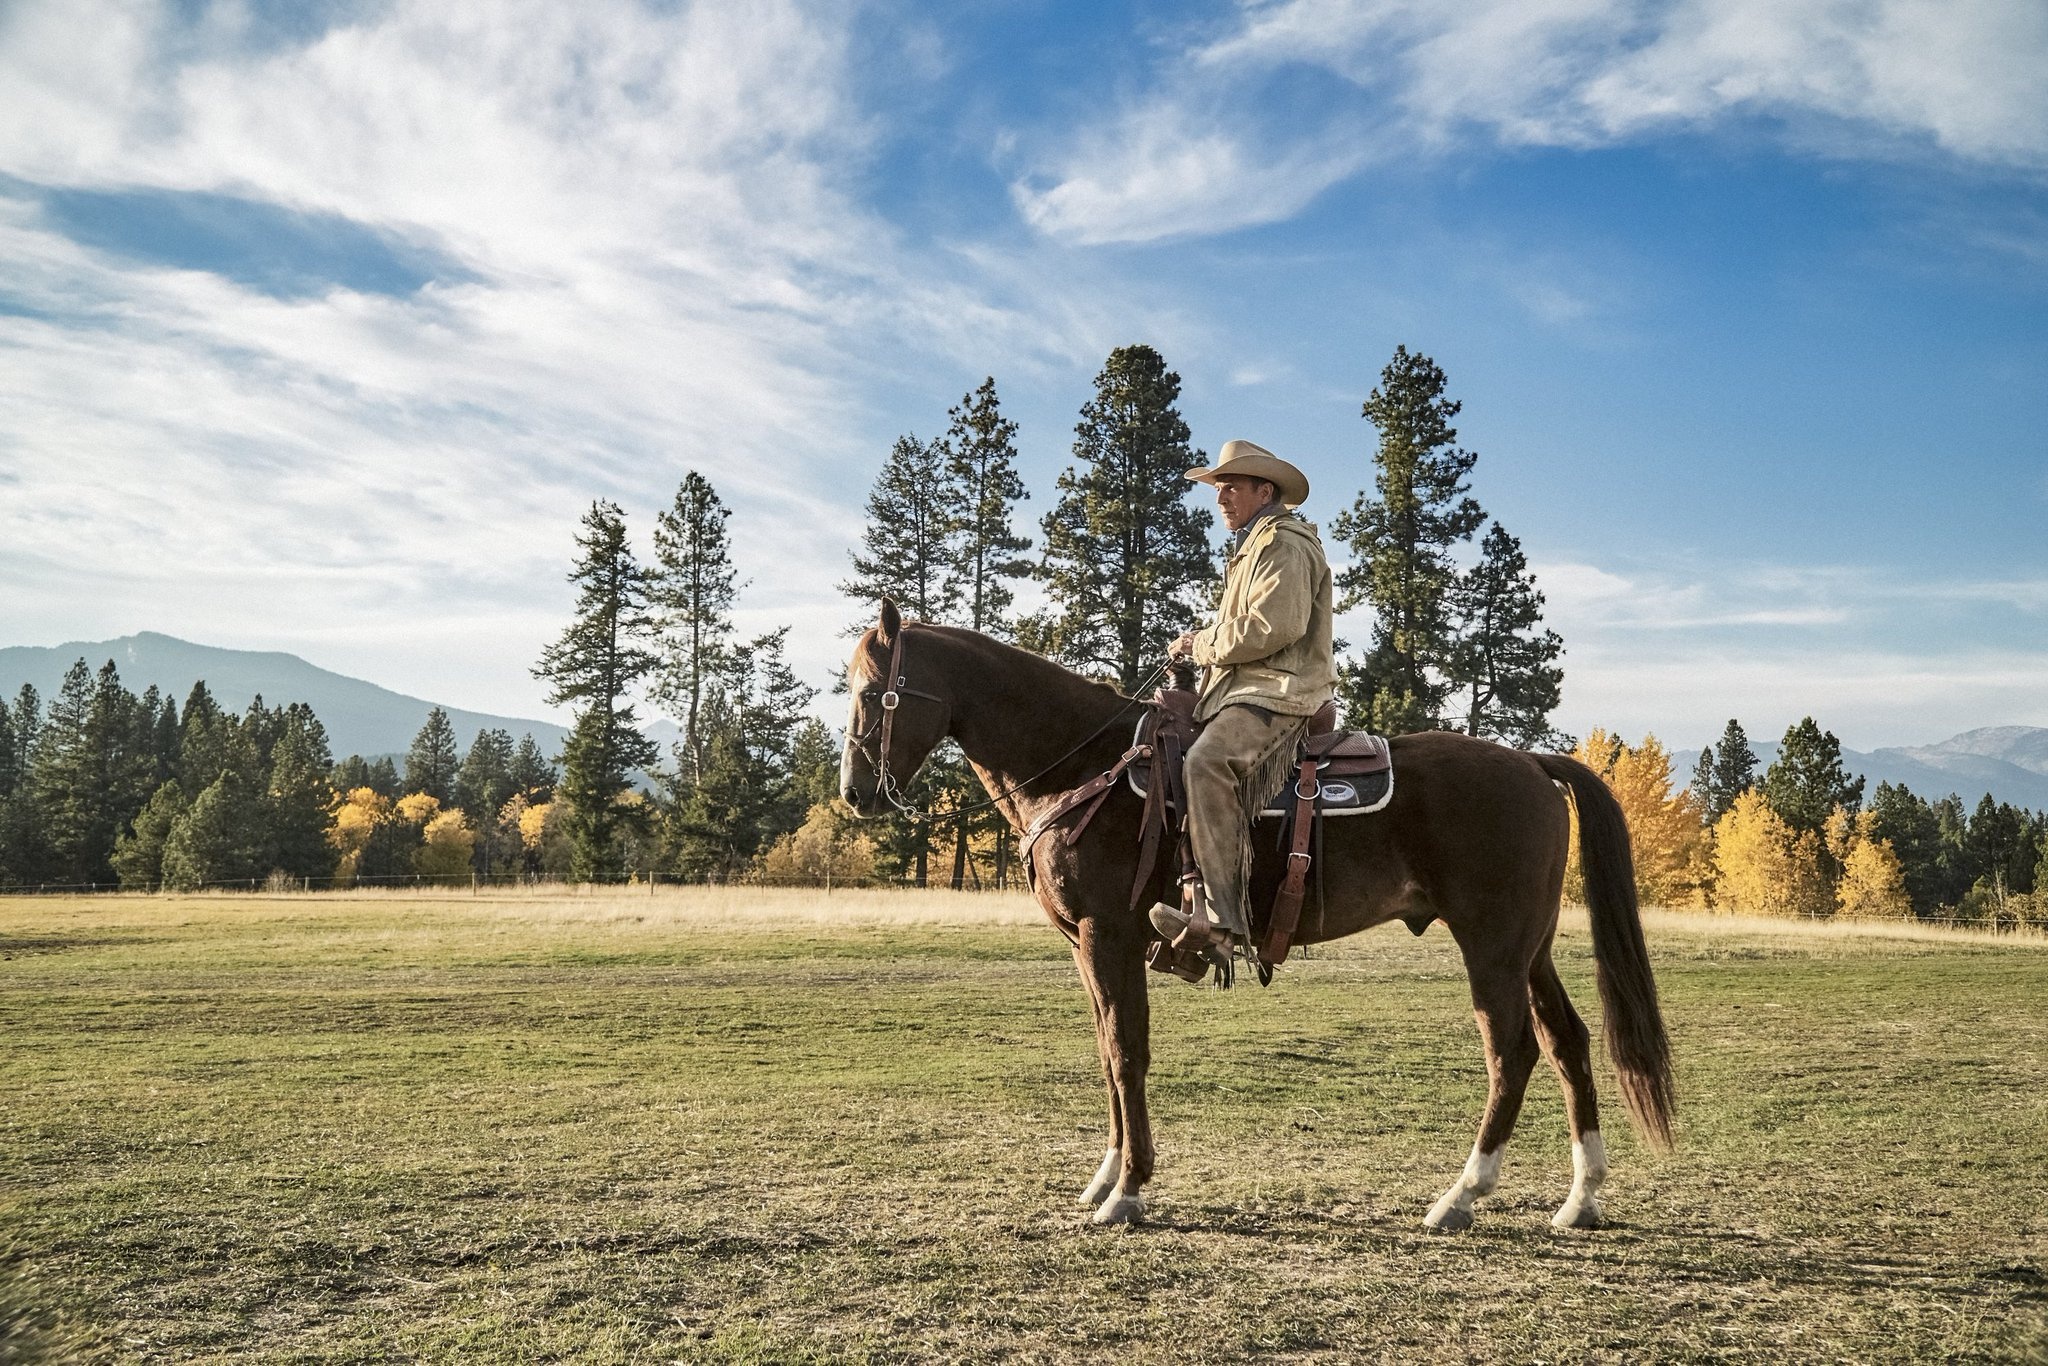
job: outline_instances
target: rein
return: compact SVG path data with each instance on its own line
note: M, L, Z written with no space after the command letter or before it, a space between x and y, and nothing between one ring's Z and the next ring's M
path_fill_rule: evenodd
M852 741L876 768L876 791L901 813L928 824L937 824L992 808L1003 799L1016 794L1061 766L1108 730L1134 706L1146 705L1142 695L1172 668L1171 662L1162 664L1138 686L1139 696L1129 698L1093 731L1039 771L982 801L937 813L908 803L887 765L894 714L904 696L920 698L947 707L950 717L950 703L937 695L908 687L902 668L903 645L909 626L899 626L885 680L861 691L860 696L878 695L882 714L867 730ZM878 752L870 752L867 741L879 732Z

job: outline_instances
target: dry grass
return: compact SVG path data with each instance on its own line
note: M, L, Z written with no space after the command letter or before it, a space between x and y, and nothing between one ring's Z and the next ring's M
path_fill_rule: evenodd
M1419 1216L1461 1162L1485 1085L1458 962L1446 936L1379 930L1292 965L1270 992L1155 989L1155 1103L1162 1157L1151 1222L1128 1232L1090 1230L1070 1200L1101 1153L1102 1105L1086 1008L1061 941L1022 898L667 888L654 892L0 900L0 1013L11 1047L0 1083L0 1162L12 1273L0 1274L0 1361L65 1351L93 1360L801 1361L2026 1360L2048 1351L2048 1223L2038 1203L2048 1152L2048 961L2031 942L1657 914L1648 927L1681 1069L1681 1150L1648 1156L1614 1116L1608 1230L1559 1235L1545 1221L1570 1179L1556 1087L1539 1075L1499 1193L1467 1236L1427 1237ZM1568 916L1558 948L1569 989L1595 1014L1583 918Z

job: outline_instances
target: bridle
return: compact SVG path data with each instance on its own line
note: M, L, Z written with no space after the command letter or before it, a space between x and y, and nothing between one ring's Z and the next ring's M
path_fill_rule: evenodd
M888 758L895 714L904 695L937 703L946 709L950 721L951 704L935 694L908 687L902 669L904 641L908 631L907 625L899 625L896 631L887 673L873 685L860 691L859 697L879 696L880 714L867 731L853 738L852 744L870 761L876 772L876 793L904 814L930 820L931 814L907 802L889 769ZM878 752L870 752L868 743L878 732L879 736Z
M951 703L938 695L909 687L903 671L904 640L910 628L907 623L898 625L886 674L872 685L859 691L855 697L879 697L880 714L867 730L850 738L851 745L868 759L876 774L876 793L903 814L928 824L957 818L991 808L1055 770L1104 733L1134 706L1148 705L1143 696L1173 666L1171 661L1162 663L1114 713L1070 749L1037 772L982 801L936 813L910 804L889 769L888 760L895 713L904 697L916 697L945 707L950 722ZM870 750L869 742L878 739L877 748Z

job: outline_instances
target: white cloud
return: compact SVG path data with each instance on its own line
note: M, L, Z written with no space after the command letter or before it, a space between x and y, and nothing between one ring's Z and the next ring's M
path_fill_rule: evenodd
M575 519L594 496L624 503L642 533L686 466L701 466L734 506L750 610L788 620L839 577L864 481L843 477L878 458L871 393L911 362L937 374L1099 357L1131 321L1113 288L1017 260L948 250L913 254L853 190L875 136L854 81L846 6L513 1L458 7L392 0L303 43L253 42L240 6L215 6L195 29L164 4L48 2L0 9L0 171L42 187L216 192L346 219L426 245L458 262L464 277L401 298L336 290L283 301L207 273L124 259L77 245L20 198L0 198L0 285L23 310L0 316L7 425L0 439L0 576L13 585L0 630L21 642L157 629L233 646L330 645L325 661L415 693L497 711L532 711L539 693L525 669L567 613L566 569ZM844 645L827 631L796 643L806 671L822 678Z
M1507 145L1595 146L1747 116L1776 120L1794 139L1844 155L1889 156L1926 147L1985 165L2040 169L2048 156L2048 6L1997 0L1486 0L1454 6L1415 0L1245 0L1231 30L1176 54L1149 90L1046 156L1018 196L1028 218L1043 230L1079 242L1135 241L1277 221L1365 166L1479 137ZM1230 208L1205 220L1187 212L1193 196ZM1336 79L1352 96L1335 99L1312 78ZM1299 97L1276 103L1276 89Z
M1354 173L1364 163L1365 149L1332 132L1301 146L1262 147L1191 103L1169 100L1136 108L1103 130L1090 132L1077 150L1063 159L1044 188L1022 181L1013 186L1012 194L1025 220L1047 235L1082 244L1143 241L1212 234L1291 218L1326 188Z

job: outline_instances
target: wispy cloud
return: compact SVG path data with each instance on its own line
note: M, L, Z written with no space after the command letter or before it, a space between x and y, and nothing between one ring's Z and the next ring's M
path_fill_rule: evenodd
M1547 619L1568 641L1565 726L1655 731L1676 745L1700 744L1733 714L1763 737L1810 713L1860 748L1931 741L1959 730L1958 717L1984 717L2011 724L2048 724L2048 580L1917 579L1877 566L1732 564L1607 568L1581 563L1537 564L1534 568L1548 601ZM1986 631L1984 614L2007 627Z
M1451 6L1419 0L1246 0L1227 32L1189 42L1161 64L1153 85L1062 146L1051 147L1016 192L1027 217L1045 231L1083 242L1138 241L1272 222L1293 214L1321 191L1371 165L1479 140L1507 146L1598 146L1740 118L1769 120L1793 141L1840 156L1945 155L1990 167L2048 167L2048 7L1991 0L1497 0Z
M738 548L755 611L807 625L838 610L814 590L837 577L861 491L842 471L870 464L875 389L908 364L1063 363L1122 339L1116 291L1085 281L1066 291L1024 260L911 249L858 196L877 136L855 84L847 7L800 4L646 6L621 0L565 6L527 0L458 7L394 0L307 34L259 29L249 7L50 2L0 9L0 299L8 423L0 441L0 574L29 592L10 594L6 630L24 640L153 627L232 645L376 640L395 685L508 711L533 705L524 667L560 623L573 519L597 495L651 511L692 464L708 470L749 529ZM227 241L246 228L278 259L265 263Z

